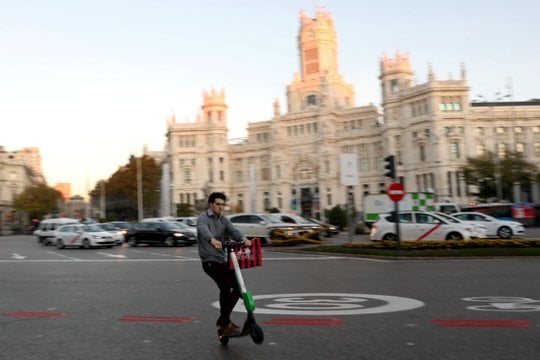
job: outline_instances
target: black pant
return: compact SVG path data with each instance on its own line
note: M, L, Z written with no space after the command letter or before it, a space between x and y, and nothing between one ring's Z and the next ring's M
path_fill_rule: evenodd
M227 263L207 262L203 262L202 264L204 272L212 278L217 285L219 289L220 316L216 324L219 326L227 326L230 322L230 316L232 311L240 297L240 290L236 280L236 277L234 271L229 269Z

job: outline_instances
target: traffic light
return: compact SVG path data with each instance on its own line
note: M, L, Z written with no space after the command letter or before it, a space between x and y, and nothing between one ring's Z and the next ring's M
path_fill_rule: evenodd
M395 163L395 159L394 155L390 155L386 157L385 156L384 160L386 164L385 164L384 168L386 169L385 176L395 180L396 178Z

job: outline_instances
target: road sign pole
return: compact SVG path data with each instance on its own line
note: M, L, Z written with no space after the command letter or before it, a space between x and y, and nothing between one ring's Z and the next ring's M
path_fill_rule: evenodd
M395 206L394 205L395 215L395 222L396 242L397 250L400 250L400 224L399 226L400 221L398 211L399 213L399 207L398 203L402 200L405 194L405 189L401 183L391 183L388 189L388 195L390 199L394 202Z
M398 201L394 201L395 207L394 205L395 211L396 217L395 217L396 237L396 249L399 250L400 250L400 225L399 208Z

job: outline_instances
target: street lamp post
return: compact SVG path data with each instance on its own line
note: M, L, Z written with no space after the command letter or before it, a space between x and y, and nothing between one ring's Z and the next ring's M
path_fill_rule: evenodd
M105 185L105 180L101 180L100 183L100 206L101 218L104 219L106 218L106 204Z
M138 217L138 221L141 222L144 216L143 211L143 191L142 176L142 172L141 157L136 157L137 180L137 201Z

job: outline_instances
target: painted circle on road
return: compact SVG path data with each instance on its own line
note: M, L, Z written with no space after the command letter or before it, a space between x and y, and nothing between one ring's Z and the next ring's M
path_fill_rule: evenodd
M258 295L253 297L256 302L256 308L255 313L260 314L305 315L322 316L374 314L411 310L424 306L424 303L415 299L393 296L370 294L332 293L292 293L288 294ZM241 299L235 307L233 311L238 312L247 312ZM219 308L219 302L215 301L212 306Z

